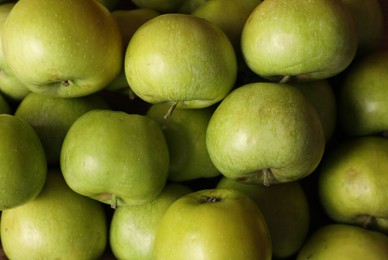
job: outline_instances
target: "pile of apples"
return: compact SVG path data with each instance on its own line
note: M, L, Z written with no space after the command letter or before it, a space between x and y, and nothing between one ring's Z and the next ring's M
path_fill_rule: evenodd
M383 9L379 0L131 0L19 0L0 4L0 175L1 245L5 259L324 259L388 259L388 113L388 50L383 46L384 30Z

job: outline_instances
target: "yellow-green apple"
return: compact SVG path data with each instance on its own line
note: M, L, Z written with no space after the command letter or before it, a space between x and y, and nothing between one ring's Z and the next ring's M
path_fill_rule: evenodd
M159 15L157 11L147 8L136 8L127 10L119 9L112 12L112 17L116 20L122 35L122 38L124 49L126 49L131 38L135 31L145 22ZM121 70L119 74L105 89L110 90L130 90L126 77L124 67L124 60L125 56L123 54L122 60L122 64Z
M0 90L3 94L12 99L18 101L24 98L30 91L30 90L19 81L11 70L6 62L5 63L2 47L2 41L0 40ZM5 3L0 5L0 39L1 39L3 32L3 26L7 18L9 13L14 6L15 2Z
M311 80L327 78L339 74L353 61L357 50L357 36L355 22L350 11L340 0L267 0L259 4L251 14L243 28L241 39L241 45L242 53L247 64L254 72L263 77L274 81L301 80Z
M179 9L181 5L186 1L182 0L132 0L133 3L139 8L149 8L161 13L176 13Z
M10 114L12 113L10 105L5 97L0 93L0 114Z
M366 1L362 0L341 0L350 10L355 21L357 32L358 40L358 44L357 55L363 55L369 52L376 50L381 43L384 33L384 21L383 14L381 6L381 1L377 0L370 0Z
M3 26L2 42L4 59L16 77L32 91L63 97L75 97L87 95L98 91L106 87L119 73L122 67L123 49L121 35L117 23L107 8L97 1L93 0L78 1L72 0L47 1L43 0L19 0L11 10Z
M237 58L231 42L222 30L217 26L201 18L187 14L175 13L173 14L162 14L144 23L133 35L127 49L125 56L125 72L129 85L134 93L146 102L152 103L167 102L173 106L189 108L201 108L211 106L224 98L234 86L237 76Z
M331 84L328 79L321 79L323 80L318 80L306 82L290 82L289 84L299 89L306 98L314 107L318 113L325 133L325 139L327 143L330 140L334 133L336 129L337 125L337 99Z
M164 135L159 125L152 119L143 115L126 113L122 111L104 110L92 110L81 115L72 125L68 131L63 142L60 157L60 165L67 184L75 191L110 205L114 208L123 204L136 205L148 202L156 198L164 187L168 177L169 161L169 152Z
M194 10L191 14L205 19L215 24L221 28L226 34L229 38L236 50L240 51L240 45L241 33L245 23L251 13L262 0L210 0L205 2Z
M0 210L12 208L22 205L35 198L43 188L46 179L47 171L47 162L43 146L38 136L32 127L25 121L11 114L0 114L0 134L1 138L0 147Z
M273 256L278 259L282 259L293 256L302 246L308 234L310 226L310 210L306 195L302 187L299 182L294 182L284 183L267 187L256 184L248 184L239 182L226 177L222 177L215 188L229 188L238 190L248 195L257 205L263 214L267 224L269 231L271 235Z
M388 94L388 51L374 51L354 61L346 71L342 74L340 83L338 87L338 123L342 132L349 136L357 136L374 135L384 133L388 128L388 115L385 109L387 103L385 98Z
M104 209L101 203L76 193L69 188L63 178L61 172L54 168L49 170L46 183L40 194L33 200L25 204L15 208L2 211L1 235L2 243L6 256L10 259L97 259L102 256L107 244L108 232L108 224Z
M164 259L177 260L186 259L271 259L272 253L272 248L270 234L263 215L258 207L248 195L233 189L204 189L187 194L178 199L171 204L162 218L154 242L154 260Z
M139 260L144 259L152 259L154 242L155 238L161 219L170 205L176 200L182 196L192 192L191 189L183 184L168 183L158 197L151 201L142 205L128 206L124 206L117 208L114 212L110 225L110 235L109 239L110 243L110 247L115 257L119 259L135 259Z
M70 98L63 98L54 96L31 92L19 104L16 108L15 113L16 116L24 120L32 126L39 137L45 150L47 160L50 165L58 164L59 162L60 154L62 143L68 130L77 118L88 111L96 109L108 109L109 106L105 99L98 95L92 94L86 96Z
M370 136L366 136L343 141L328 151L324 160L322 160L318 177L318 192L320 201L327 215L336 222L353 224L381 231L388 234L388 207L387 203L388 199L387 187L388 183L388 139L382 137Z
M267 185L298 180L312 173L321 161L325 147L325 135L319 116L315 109L299 90L290 85L267 82L248 83L235 89L218 105L209 122L207 132L206 141L209 154L212 161L218 170L225 176L239 181L251 183L259 183Z
M297 260L317 260L330 259L353 260L380 260L387 259L388 253L388 237L381 233L364 229L356 226L335 223L325 225L315 230L305 243L296 257Z
M164 118L170 107L167 103L159 103L151 106L146 114L160 125L165 135L169 150L170 157L169 180L177 182L192 180L202 178L212 178L220 175L220 172L216 169L209 156L206 144L206 133L208 124L214 110L213 108L191 109L176 109L173 116L166 119Z

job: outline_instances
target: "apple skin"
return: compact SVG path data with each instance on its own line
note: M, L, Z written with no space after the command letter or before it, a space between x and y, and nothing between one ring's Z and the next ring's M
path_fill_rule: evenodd
M1 93L0 96L0 114L11 114L11 108L8 102Z
M132 206L123 206L116 209L113 215L110 226L110 246L114 255L118 259L152 259L154 241L161 219L168 208L174 201L182 196L193 191L187 186L183 184L173 183L168 183L158 197L148 203L142 205Z
M47 160L50 165L55 165L59 164L61 148L63 141L68 130L77 118L88 111L96 109L108 109L109 106L105 99L98 95L93 94L85 96L72 98L62 98L38 93L30 92L19 104L16 108L15 115L24 120L32 126L39 137L45 150Z
M113 207L124 205L139 205L155 199L163 189L167 180L169 165L169 151L164 135L159 125L153 120L143 115L131 114L122 111L104 110L93 110L82 115L72 124L65 137L62 147L60 161L62 172L68 185L75 191L83 195L96 199Z
M4 59L16 76L30 91L63 97L73 97L84 96L98 91L106 87L120 72L122 65L123 49L121 35L117 24L108 9L97 1L60 0L55 2L42 0L20 0L13 7L4 24L2 42Z
M60 171L55 168L49 170L46 184L37 198L21 206L11 209L2 211L1 235L3 248L6 254L9 259L97 259L102 256L107 244L108 230L106 215L101 203L86 197L80 195L71 190L66 184Z
M382 137L370 136L366 136L344 141L328 151L324 160L322 160L318 178L318 189L319 199L327 215L333 220L340 223L345 223L357 225L383 232L388 234L388 206L387 208L388 195L386 188L388 184L388 139Z
M262 82L245 84L231 92L218 106L213 114L208 126L206 140L209 156L216 167L225 177L248 183L260 183L266 185L294 181L302 178L312 173L320 163L325 147L325 140L324 131L318 115L315 109L299 90L292 86L278 83Z
M0 135L2 140L0 143L0 206L0 210L10 209L26 203L36 197L42 189L46 179L47 171L47 162L43 146L33 128L25 121L13 115L7 114L0 114Z
M341 131L348 136L356 136L377 135L385 132L388 128L388 120L386 96L388 95L388 89L385 87L388 83L388 51L375 51L364 56L356 60L343 74L338 89L338 123Z
M386 259L388 254L388 237L378 232L367 230L356 226L334 223L336 224L327 224L315 230L305 243L297 255L296 260L338 259L361 260L367 259L370 260L379 260Z
M127 49L125 56L125 73L130 87L137 96L148 103L170 102L178 107L191 108L203 108L213 105L224 98L234 86L237 76L237 58L231 42L222 30L217 26L201 18L186 14L175 13L173 14L163 14L156 17L143 24L133 35Z
M271 259L272 252L272 248L270 236L267 225L261 212L257 206L248 196L243 193L233 189L204 189L183 196L172 203L165 213L159 225L158 231L156 235L154 247L154 259L168 259L172 260L181 259Z
M299 182L290 182L267 187L260 185L243 183L224 177L222 177L215 188L224 188L235 189L248 195L257 205L263 214L267 224L271 236L273 256L277 259L282 259L293 256L302 246L308 234L310 226L310 210L306 195Z
M170 107L167 103L159 103L151 106L147 111L146 115L156 121L161 127L165 135L170 154L170 159L169 180L177 182L192 180L202 178L212 178L220 175L220 173L213 164L209 156L206 145L206 133L208 124L213 113L214 109L210 108L194 109L176 109L171 117L167 119L164 118Z
M274 81L286 80L287 78L295 80L312 80L328 78L338 74L348 67L355 57L358 43L355 23L350 10L339 0L328 0L324 1L318 0L268 0L259 4L251 14L244 26L241 38L241 49L245 60L250 69L262 77Z

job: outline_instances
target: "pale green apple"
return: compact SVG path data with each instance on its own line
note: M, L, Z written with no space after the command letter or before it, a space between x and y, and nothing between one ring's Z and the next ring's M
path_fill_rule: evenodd
M68 130L77 118L88 111L95 109L108 109L109 105L105 99L99 95L93 94L85 96L72 98L63 98L32 92L23 99L16 108L15 113L16 116L24 120L32 126L39 137L45 150L47 160L49 164L54 165L59 163L60 154L62 143Z
M161 13L174 13L178 11L180 7L185 1L186 0L132 0L133 3L139 8L149 8Z
M0 114L11 114L11 109L10 105L3 95L0 92Z
M298 254L296 258L298 260L326 260L330 259L353 260L380 260L387 259L388 255L388 237L378 232L368 230L355 226L340 224L329 224L323 226L315 231L307 240Z
M2 243L6 256L10 259L96 259L102 256L107 244L108 230L108 224L104 209L101 203L76 193L67 186L60 171L56 169L50 169L47 176L47 182L37 198L25 204L15 208L2 211L1 235Z
M388 208L387 204L388 198L387 188L388 184L388 139L382 137L368 136L344 141L328 151L324 160L322 160L318 178L318 192L320 201L327 215L336 222L354 224L388 233Z
M329 80L324 79L318 80L306 82L290 83L288 84L292 85L301 91L308 101L310 101L318 113L320 119L325 133L325 139L327 143L330 140L334 134L337 126L337 98L332 86Z
M19 81L13 73L6 62L5 63L2 47L2 41L0 40L0 91L8 97L18 101L24 98L31 91ZM10 11L11 11L15 4L14 2L10 3L0 4L0 38L2 37L3 30L3 26L8 15Z
M195 108L201 108L211 106L224 98L234 86L237 76L237 58L231 42L222 30L217 26L201 18L192 15L177 13L173 14L163 14L156 17L143 24L134 34L128 46L125 56L125 72L129 85L134 93L143 100L150 103L169 102L176 107Z
M142 24L151 19L159 15L157 11L147 8L138 8L136 9L124 10L120 9L112 11L112 15L118 23L119 28L122 35L122 39L125 50L131 38L134 33ZM123 65L119 74L105 89L110 90L119 90L128 89L129 87L126 77L124 67L124 54L122 60Z
M43 146L33 128L25 121L13 115L7 114L0 114L0 134L1 138L0 147L0 210L12 208L22 205L35 198L41 190L46 180L47 168L47 162Z
M256 73L265 78L276 81L299 80L311 80L327 78L338 74L348 67L355 57L358 43L355 23L350 10L339 0L266 0L257 6L248 19L242 31L241 42L242 53L248 66Z
M360 58L350 65L349 69L342 75L342 80L338 87L338 123L342 131L349 136L360 136L380 134L388 130L388 108L386 100L388 93L388 51L375 51Z
M4 59L16 77L32 91L63 97L75 97L87 95L98 91L106 87L119 73L122 67L123 49L120 31L116 22L107 8L97 1L91 0L61 0L57 1L35 0L19 0L12 9L3 27L3 33L2 42Z
M279 259L290 257L297 253L302 246L308 234L310 226L310 210L306 195L302 187L299 182L294 182L284 183L267 187L256 184L247 184L236 181L229 178L221 178L216 187L219 188L231 188L245 193L257 204L265 219L271 236L273 256Z
M60 161L61 168L66 181L73 190L81 194L111 205L114 208L123 204L132 205L139 205L150 201L157 197L164 187L168 177L169 161L169 154L167 144L163 133L159 125L153 120L143 115L131 114L122 111L104 110L93 110L82 115L72 124L65 137L62 147Z
M260 210L254 202L245 194L233 189L206 189L190 193L181 197L171 204L165 213L159 225L154 244L154 260L165 259L173 260L190 259L271 259L272 253L272 248L270 234L264 218Z
M195 9L191 14L205 19L215 24L221 28L226 34L229 38L236 50L240 51L240 44L241 34L246 21L256 6L262 2L262 0L209 0L204 3Z
M154 241L161 219L170 205L176 200L192 191L189 187L182 184L171 183L166 185L165 187L158 197L148 203L142 205L132 206L123 206L116 209L113 215L110 226L110 246L114 256L118 259L134 259L138 260L145 259L152 259Z
M251 183L259 183L267 185L298 180L305 177L313 172L321 161L325 147L325 135L319 116L315 109L299 90L292 86L278 83L260 82L243 85L231 92L218 106L212 116L208 125L206 141L210 157L217 169L225 176L239 181Z
M173 116L166 119L164 118L170 107L167 103L159 103L151 106L146 114L160 125L165 135L170 154L170 158L169 179L176 182L192 180L202 178L212 178L220 175L220 172L216 169L209 156L206 144L206 135L207 127L214 109L210 108L194 109L176 109Z
M381 43L384 33L384 19L382 10L381 5L381 1L377 0L341 0L350 10L352 14L356 24L358 40L358 44L357 55L363 55L369 52L376 50Z

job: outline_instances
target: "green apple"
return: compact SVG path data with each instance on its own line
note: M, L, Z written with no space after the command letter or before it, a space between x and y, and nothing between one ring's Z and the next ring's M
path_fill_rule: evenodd
M229 178L221 178L216 187L219 188L226 188L235 189L246 194L255 202L262 212L267 224L271 236L273 256L279 259L290 257L296 253L302 246L308 234L310 225L310 216L309 207L306 195L299 182L292 182L275 185L268 187L256 184L247 184L236 181Z
M378 0L370 0L366 1L362 0L341 0L350 10L352 14L356 24L358 40L358 44L357 55L363 55L369 52L376 50L380 44L383 38L384 32L384 23L383 14L380 1Z
M35 0L19 0L11 10L4 24L2 41L4 58L16 77L32 91L63 97L73 97L84 96L98 91L106 87L119 73L122 67L123 49L120 31L116 22L107 8L97 1L91 0L80 1L76 0L61 0L57 1Z
M205 19L219 26L226 34L229 38L236 50L240 50L240 42L242 30L246 21L251 13L262 0L209 0L204 3L195 9L191 14Z
M30 91L30 90L19 81L11 70L6 62L5 63L2 47L2 42L0 39L0 90L3 94L12 99L18 101L24 98ZM14 2L10 3L5 3L0 5L0 38L2 37L3 31L3 26L7 18L10 11L11 11L15 4Z
M338 87L338 123L342 132L349 136L357 136L374 135L384 133L388 128L388 118L386 97L388 94L388 90L386 87L388 84L388 51L375 51L358 59L350 65L349 69L344 72L342 76L342 80Z
M59 163L60 154L62 143L68 130L77 118L88 111L95 109L108 109L109 105L101 96L93 94L85 96L72 98L63 98L32 92L23 99L16 108L15 115L24 120L32 126L39 137L45 150L47 160L51 165Z
M201 18L192 15L176 13L160 15L143 24L134 34L128 46L125 56L125 72L129 85L134 93L146 102L152 103L167 102L173 106L189 108L201 108L211 106L224 98L234 86L237 75L237 58L231 42L222 30L217 26Z
M11 114L11 108L9 103L8 102L0 92L0 114Z
M132 0L133 3L139 8L149 8L161 13L174 13L178 11L180 7L185 1L183 0Z
M178 11L180 13L191 14L194 10L207 2L209 1L207 0L186 0L185 2L184 0Z
M206 189L190 193L181 197L171 204L162 218L155 238L154 251L154 260L165 259L173 260L178 259L265 259L271 259L272 253L272 248L270 234L264 218L260 210L257 206L248 196L243 193L233 189Z
M182 196L192 192L192 190L183 184L170 183L172 184L167 184L161 193L157 198L148 203L142 205L132 206L123 206L116 209L113 215L110 226L110 246L114 256L118 259L135 259L139 260L144 259L152 259L154 241L161 219L170 205L176 200Z
M170 107L167 103L159 103L151 106L146 114L160 125L165 135L170 154L169 180L177 182L192 180L202 178L211 178L220 175L220 172L216 169L209 156L206 144L206 135L207 127L214 109L210 108L194 109L176 109L173 116L167 119L164 118Z
M208 151L212 162L223 175L229 178L248 183L259 183L267 185L298 180L312 173L321 161L325 147L325 140L324 131L318 115L315 109L299 90L290 85L266 82L258 82L244 85L231 92L218 106L212 116L208 125L206 140Z
M335 93L329 80L323 79L322 80L318 80L306 82L298 82L288 83L301 91L308 101L310 101L318 113L325 133L325 139L327 143L333 136L337 126L337 98Z
M318 188L319 198L326 213L330 218L337 222L354 224L388 233L388 209L387 205L388 197L387 189L388 181L388 139L382 137L368 136L344 141L328 151L324 160L322 160L318 178Z
M56 169L50 169L47 176L47 182L37 198L25 204L15 208L2 211L1 235L3 248L8 259L98 259L103 253L107 244L108 230L107 220L104 209L101 203L76 193L67 186L60 171Z
M368 230L355 226L340 224L328 224L318 229L311 235L297 255L296 260L317 260L330 259L353 260L378 260L387 259L388 253L388 237L378 232Z
M112 12L112 17L117 21L120 31L122 35L122 39L124 48L126 48L135 31L144 23L149 20L159 15L159 13L152 9L144 8L139 8L135 9L126 10L119 9ZM129 87L126 77L124 67L124 54L122 60L123 65L119 74L105 89L114 91L119 90L128 89Z
M114 208L123 204L132 205L139 205L155 199L163 189L167 180L169 165L169 152L164 135L159 125L153 120L143 115L131 114L122 111L104 110L92 110L82 115L72 124L65 137L62 147L60 158L60 165L66 181L73 190L81 194L111 205Z
M257 6L248 19L242 31L241 42L242 53L248 66L257 74L267 79L276 81L299 80L311 80L327 78L339 74L354 60L358 45L356 27L351 12L340 0L266 0Z
M42 189L46 179L47 169L47 162L43 146L39 138L33 128L25 121L13 115L7 114L0 114L0 134L1 138L0 147L0 210L13 208L26 203L36 197Z

